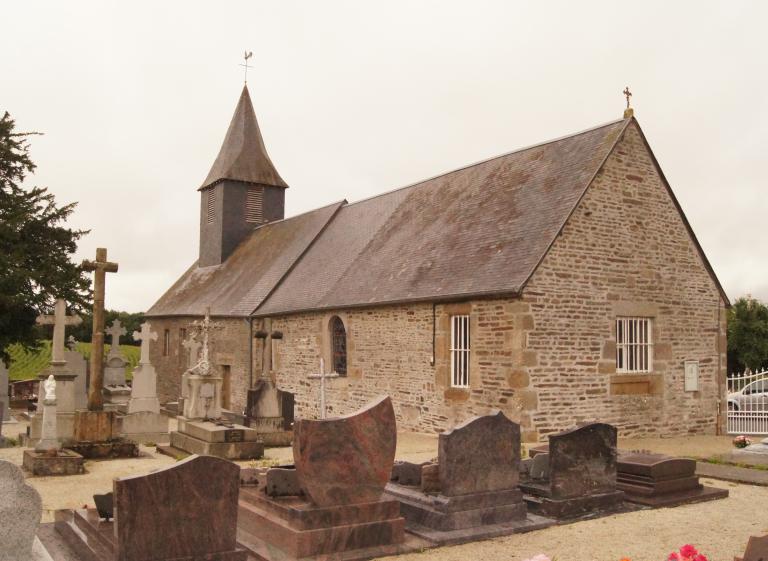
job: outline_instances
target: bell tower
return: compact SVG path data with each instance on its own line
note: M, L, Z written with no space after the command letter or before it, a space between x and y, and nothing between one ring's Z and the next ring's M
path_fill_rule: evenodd
M247 87L244 87L219 153L209 173L199 190L201 195L200 218L200 240L198 266L203 267L218 265L224 262L234 250L254 228L268 222L284 218L285 189L289 187L279 175L267 153Z

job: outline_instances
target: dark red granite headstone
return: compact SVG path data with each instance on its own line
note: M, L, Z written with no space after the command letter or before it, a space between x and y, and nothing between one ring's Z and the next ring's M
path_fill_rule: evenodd
M520 427L505 416L501 411L493 415L475 417L450 430L439 435L438 457L439 472L442 495L449 496L513 489L517 486L519 478L520 446Z
M317 506L347 505L377 501L381 496L385 486L389 479L394 460L397 434L394 411L390 397L383 397L357 412L348 416L323 420L300 419L295 422L293 451L297 475L302 490Z
M126 561L198 558L213 554L230 554L237 550L236 537L240 467L230 461L208 456L192 456L172 466L149 474L115 479L114 486L117 561Z
M768 561L768 535L764 536L758 537L750 537L746 549L744 556L741 558L736 557L733 561Z
M601 493L609 493L616 490L617 467L617 428L603 423L592 423L553 435L549 438L549 472L552 497L556 499L576 498Z

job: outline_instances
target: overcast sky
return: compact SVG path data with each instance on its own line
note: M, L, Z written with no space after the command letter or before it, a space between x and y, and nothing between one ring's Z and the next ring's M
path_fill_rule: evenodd
M631 2L387 1L376 2L4 2L0 38L0 108L15 117L18 129L45 132L32 140L32 157L39 167L31 182L51 189L59 203L79 202L69 224L92 231L82 241L76 259L93 258L96 247L106 247L121 271L107 278L107 308L144 312L198 256L199 188L217 154L243 84L243 50L254 51L248 84L270 157L287 183L286 215L290 216L340 199L355 201L498 154L620 118L624 107L623 88L629 84L636 116L718 276L732 299L747 293L768 301L768 242L765 164L768 129L768 2Z

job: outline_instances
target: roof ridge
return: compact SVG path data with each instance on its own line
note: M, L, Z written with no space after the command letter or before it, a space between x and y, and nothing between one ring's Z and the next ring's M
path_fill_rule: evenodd
M599 129L611 126L628 119L622 118L607 122L577 132L564 135L559 137L523 147L467 164L461 167L437 174L418 181L352 202L346 205L351 206L385 196L406 189L418 186L438 178L442 177L474 167L488 162L532 149L575 137L595 131Z
M260 224L251 231L254 232L259 230L265 227L285 222L315 212L322 210L335 205L347 206L349 202L345 199L340 199L342 200L335 201L319 207L313 208L295 215Z

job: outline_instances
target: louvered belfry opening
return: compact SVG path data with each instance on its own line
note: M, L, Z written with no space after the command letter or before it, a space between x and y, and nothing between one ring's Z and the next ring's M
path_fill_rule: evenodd
M207 189L206 194L206 222L211 225L215 219L216 188L215 186L214 186Z
M257 186L253 186L248 188L246 199L245 216L246 222L250 223L259 224L264 221L263 210L263 187Z

